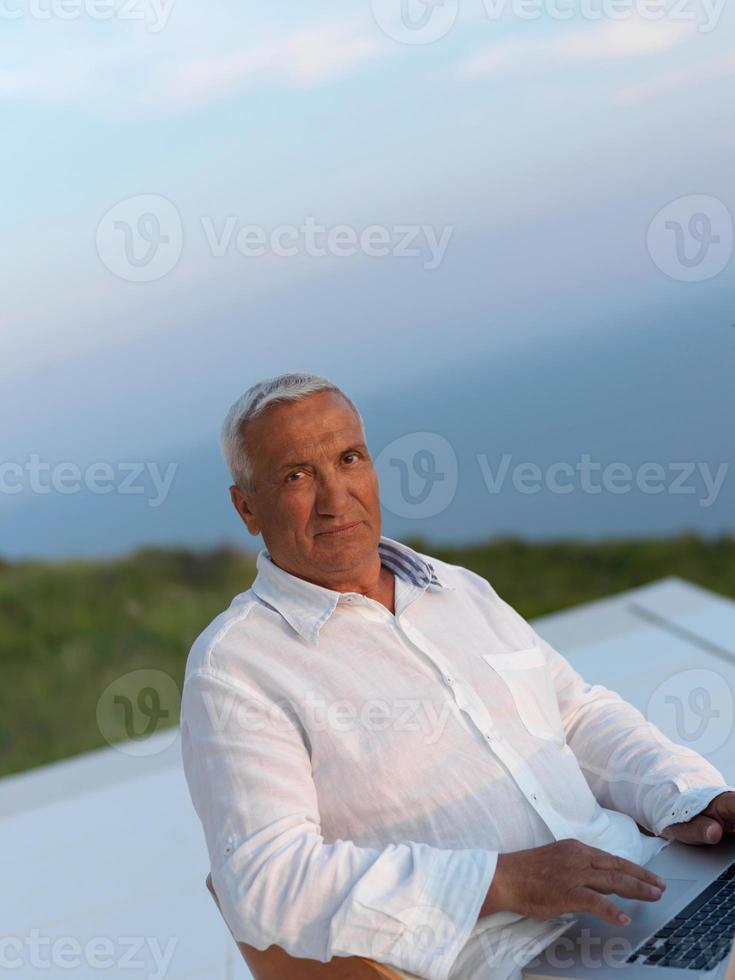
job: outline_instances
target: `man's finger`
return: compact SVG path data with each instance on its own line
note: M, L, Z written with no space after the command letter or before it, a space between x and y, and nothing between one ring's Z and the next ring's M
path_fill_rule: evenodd
M722 838L722 827L718 821L705 816L700 815L685 823L673 824L663 830L661 836L671 839L675 839L688 844L715 844Z
M570 911L589 912L608 922L618 925L627 925L630 919L616 904L607 900L594 890L582 887L574 895L576 907Z
M735 792L726 792L716 797L704 811L705 815L713 817L723 823L726 830L730 830L735 829Z
M650 870L629 860L599 849L593 849L595 853L591 859L591 867L598 870L609 871L615 871L632 876L650 884L656 885L661 888L666 888L666 881Z
M663 893L663 889L652 883L644 881L637 877L616 870L591 870L585 881L585 886L603 894L616 894L622 897L650 901L657 901Z

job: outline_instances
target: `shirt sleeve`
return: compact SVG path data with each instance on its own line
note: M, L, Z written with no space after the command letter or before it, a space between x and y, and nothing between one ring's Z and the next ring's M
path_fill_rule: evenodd
M182 693L181 728L183 766L192 800L203 826L211 865L212 879L224 920L235 938L262 950L275 943L291 955L326 962L335 956L361 955L436 980L446 980L452 964L472 932L496 868L498 852L480 849L449 850L409 841L393 843L381 849L359 846L348 840L325 841L321 833L316 789L311 773L308 739L287 705L267 702L242 685L206 669L187 675Z
M601 805L627 813L639 824L657 835L668 825L691 819L717 795L729 789L721 772L693 749L672 741L637 709L614 691L602 685L587 683L562 655L536 633L536 640L546 655L554 682L568 744L576 756L587 781Z
M595 797L602 806L628 814L641 826L658 835L670 824L689 820L707 806L715 796L730 789L720 771L694 750L671 740L636 708L614 691L602 685L589 683L507 603L490 587L493 601L500 604L502 612L524 624L529 632L529 642L539 646L545 654L556 692L566 738Z

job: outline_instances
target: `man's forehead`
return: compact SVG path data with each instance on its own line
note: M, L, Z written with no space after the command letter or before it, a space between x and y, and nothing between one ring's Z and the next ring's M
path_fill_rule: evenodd
M359 424L351 424L303 434L289 433L281 433L271 441L271 450L275 455L304 456L337 447L343 444L363 443L363 437Z

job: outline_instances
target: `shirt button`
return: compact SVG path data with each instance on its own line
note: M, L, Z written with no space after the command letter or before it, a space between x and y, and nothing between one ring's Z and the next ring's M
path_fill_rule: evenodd
M536 803L538 799L537 794L533 793L530 794L532 800Z
M454 679L453 677L449 675L445 675L445 679L449 685L453 685L454 683Z

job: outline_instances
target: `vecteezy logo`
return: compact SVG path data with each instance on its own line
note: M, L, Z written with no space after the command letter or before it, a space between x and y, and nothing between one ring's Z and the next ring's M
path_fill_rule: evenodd
M653 723L669 738L679 744L705 755L721 747L731 735L735 715L733 697L727 680L716 672L706 669L690 669L675 674L668 678L656 688L649 699L646 714L647 720Z
M457 458L452 446L443 436L429 432L416 432L399 437L384 448L374 462L381 489L381 501L384 507L396 516L417 519L433 517L446 509L453 499L457 489Z
M715 277L725 269L733 255L734 231L732 215L722 201L714 197L703 195L693 195L672 201L659 211L650 224L647 237L647 245L650 256L659 269L672 279L687 282L701 282Z
M124 199L107 211L98 224L96 234L96 247L100 259L113 274L124 280L134 282L148 282L160 279L172 270L180 258L183 245L183 232L180 214L171 201L161 195L143 194Z
M111 683L103 692L98 700L96 714L99 729L108 743L125 754L136 756L147 756L164 750L175 741L177 734L176 722L180 712L180 691L174 679L164 671L153 669L139 669L121 676ZM170 738L151 741L151 737L164 729L170 731Z
M141 740L154 733L162 719L168 719L169 711L161 706L161 701L159 693L154 687L148 686L137 691L136 704L139 712L144 716L145 728L140 732L136 730L135 721L135 714L133 702L129 696L117 694L113 696L113 704L121 705L124 711L124 725L126 733L129 739Z
M401 43L417 45L430 43L439 39L448 33L456 20L458 9L458 0L371 0L373 15L377 24L388 37Z

